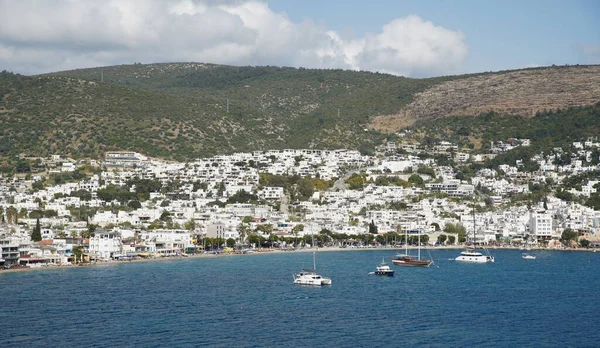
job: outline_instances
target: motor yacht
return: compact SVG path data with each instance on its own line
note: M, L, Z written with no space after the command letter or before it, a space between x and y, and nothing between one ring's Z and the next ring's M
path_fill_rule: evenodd
M383 258L382 261L376 268L376 272L375 270L374 274L378 275L393 276L395 272L395 271L391 269L387 263L386 264Z
M493 262L495 261L493 256L489 255L484 255L480 252L479 252L474 249L468 249L466 250L461 252L459 256L455 258L455 261L467 262L476 263L480 263Z

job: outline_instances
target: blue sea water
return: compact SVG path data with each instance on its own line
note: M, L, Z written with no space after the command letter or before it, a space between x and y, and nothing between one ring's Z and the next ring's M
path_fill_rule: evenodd
M328 287L305 287L292 284L292 274L304 266L312 267L312 253L281 253L209 258L193 258L153 263L123 263L16 273L0 273L0 347L58 347L62 346L119 347L209 346L214 347L381 347L414 346L450 347L469 346L532 347L600 347L600 331L596 328L600 315L600 253L536 251L537 260L523 260L519 251L505 250L495 251L496 264L466 264L449 261L461 252L457 250L431 250L431 256L437 261L429 268L405 268L391 265L396 271L394 278L369 275L384 256L389 263L395 251L367 250L343 252L317 252L318 272L333 279L333 285Z

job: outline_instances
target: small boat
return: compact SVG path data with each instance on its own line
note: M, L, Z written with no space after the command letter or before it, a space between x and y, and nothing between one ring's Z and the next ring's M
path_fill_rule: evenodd
M537 258L535 257L537 256L526 253L523 253L522 256L523 259L531 259L533 260Z
M324 277L316 273L316 257L313 251L313 269L304 269L299 273L293 275L294 279L294 284L301 285L310 285L314 286L331 285L332 283L331 278Z
M384 260L382 257L382 262L376 267L376 271L373 273L377 275L393 276L395 272L395 271L391 269L387 263L386 264Z

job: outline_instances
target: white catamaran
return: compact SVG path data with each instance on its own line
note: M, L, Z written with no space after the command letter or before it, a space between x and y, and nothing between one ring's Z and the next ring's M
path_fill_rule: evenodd
M316 256L314 251L313 253L313 269L304 269L299 273L294 275L294 284L303 285L311 285L315 286L330 285L332 284L331 278L321 276L316 273Z
M475 263L480 263L495 262L494 257L489 254L488 250L484 246L485 255L475 249L475 236L476 232L475 225L475 221L474 206L473 209L473 247L467 247L459 256L455 258L455 261Z

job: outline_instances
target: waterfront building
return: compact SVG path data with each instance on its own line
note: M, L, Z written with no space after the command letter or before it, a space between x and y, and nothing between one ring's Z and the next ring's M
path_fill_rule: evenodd
M89 248L89 252L96 257L102 259L110 259L116 255L121 254L123 249L121 236L120 232L110 231L104 231L103 230L94 232L90 234Z

